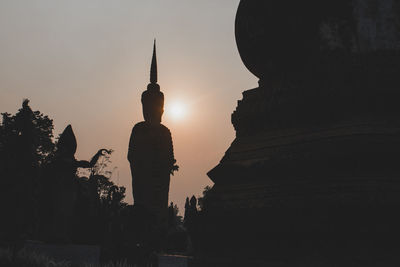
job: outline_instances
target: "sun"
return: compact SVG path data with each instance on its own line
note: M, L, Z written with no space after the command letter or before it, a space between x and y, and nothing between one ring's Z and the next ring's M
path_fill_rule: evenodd
M185 104L183 102L179 101L174 101L176 102L173 102L166 107L166 115L172 119L175 120L180 120L184 119L187 113L187 109Z

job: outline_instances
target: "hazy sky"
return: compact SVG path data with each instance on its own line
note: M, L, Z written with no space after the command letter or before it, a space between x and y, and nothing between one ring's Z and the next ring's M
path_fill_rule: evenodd
M54 120L56 136L71 123L78 141L77 159L89 159L100 147L115 149L111 164L117 168L112 177L114 182L127 187L127 202L132 203L129 163L126 159L129 137L133 125L142 120L140 97L148 84L153 38L157 38L159 83L165 95L166 112L162 122L171 129L174 145L175 155L181 170L171 178L170 201L178 203L182 211L185 196L200 195L205 185L213 184L205 174L217 164L234 138L234 130L230 122L230 117L243 91L257 86L257 80L244 67L237 51L234 36L234 19L239 0L66 0L62 1L46 0L0 0L0 112L15 113L25 97L30 99L32 108L50 116ZM185 117L175 120L168 111L171 104L180 102L186 106Z

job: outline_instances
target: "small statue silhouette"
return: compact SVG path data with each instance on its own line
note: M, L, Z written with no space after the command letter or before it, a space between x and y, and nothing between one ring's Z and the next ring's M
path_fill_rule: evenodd
M174 158L172 139L170 131L167 127L161 124L161 119L164 109L164 97L157 82L157 68L155 43L154 41L153 54L150 75L150 83L142 94L141 100L143 108L144 121L138 123L133 127L130 139L128 154L132 176L132 187L134 202L136 210L141 210L143 219L147 220L146 227L150 228L145 239L159 239L166 232L168 217L168 199L170 179L170 174L179 169ZM143 233L144 229L138 229Z
M105 153L110 153L110 151L106 149L100 149L89 162L84 160L79 161L75 159L75 154L77 147L77 143L71 125L68 125L61 135L57 144L57 148L53 159L47 168L46 173L47 179L50 185L52 205L50 209L54 218L50 218L51 226L50 241L63 242L69 242L70 230L74 213L74 207L77 197L77 191L76 176L77 168L92 168L96 163L101 155Z

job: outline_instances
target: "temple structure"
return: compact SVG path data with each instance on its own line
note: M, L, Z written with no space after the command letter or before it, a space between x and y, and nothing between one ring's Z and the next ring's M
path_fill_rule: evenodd
M140 242L147 242L150 247L159 246L159 239L165 234L167 225L168 213L168 198L170 179L170 174L177 170L176 161L174 157L172 140L170 130L165 126L161 124L161 120L164 110L164 94L160 91L160 87L157 83L157 71L156 46L154 42L153 54L150 73L150 83L142 94L141 100L143 108L144 121L138 123L133 127L130 139L128 153L132 176L132 184L134 203L136 210L140 210L142 215L136 217L145 217L145 222L138 225L138 231L144 235Z
M393 0L378 0L308 1L242 0L239 5L235 24L237 44L241 58L248 69L259 78L259 87L243 92L243 98L232 115L232 123L236 131L236 137L219 164L207 174L215 184L209 193L202 219L201 252L212 255L280 262L308 263L350 263L377 262L383 263L400 262L400 258L395 251L399 249L400 226L400 170L399 166L400 128L400 2Z

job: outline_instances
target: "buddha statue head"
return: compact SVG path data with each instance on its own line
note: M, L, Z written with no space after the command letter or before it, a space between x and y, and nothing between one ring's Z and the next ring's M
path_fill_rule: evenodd
M157 83L157 71L156 48L156 44L154 40L153 53L150 74L150 83L147 87L147 90L142 93L141 99L143 111L144 120L149 123L156 124L161 123L161 118L163 114L164 110L164 94L160 91L160 87Z

